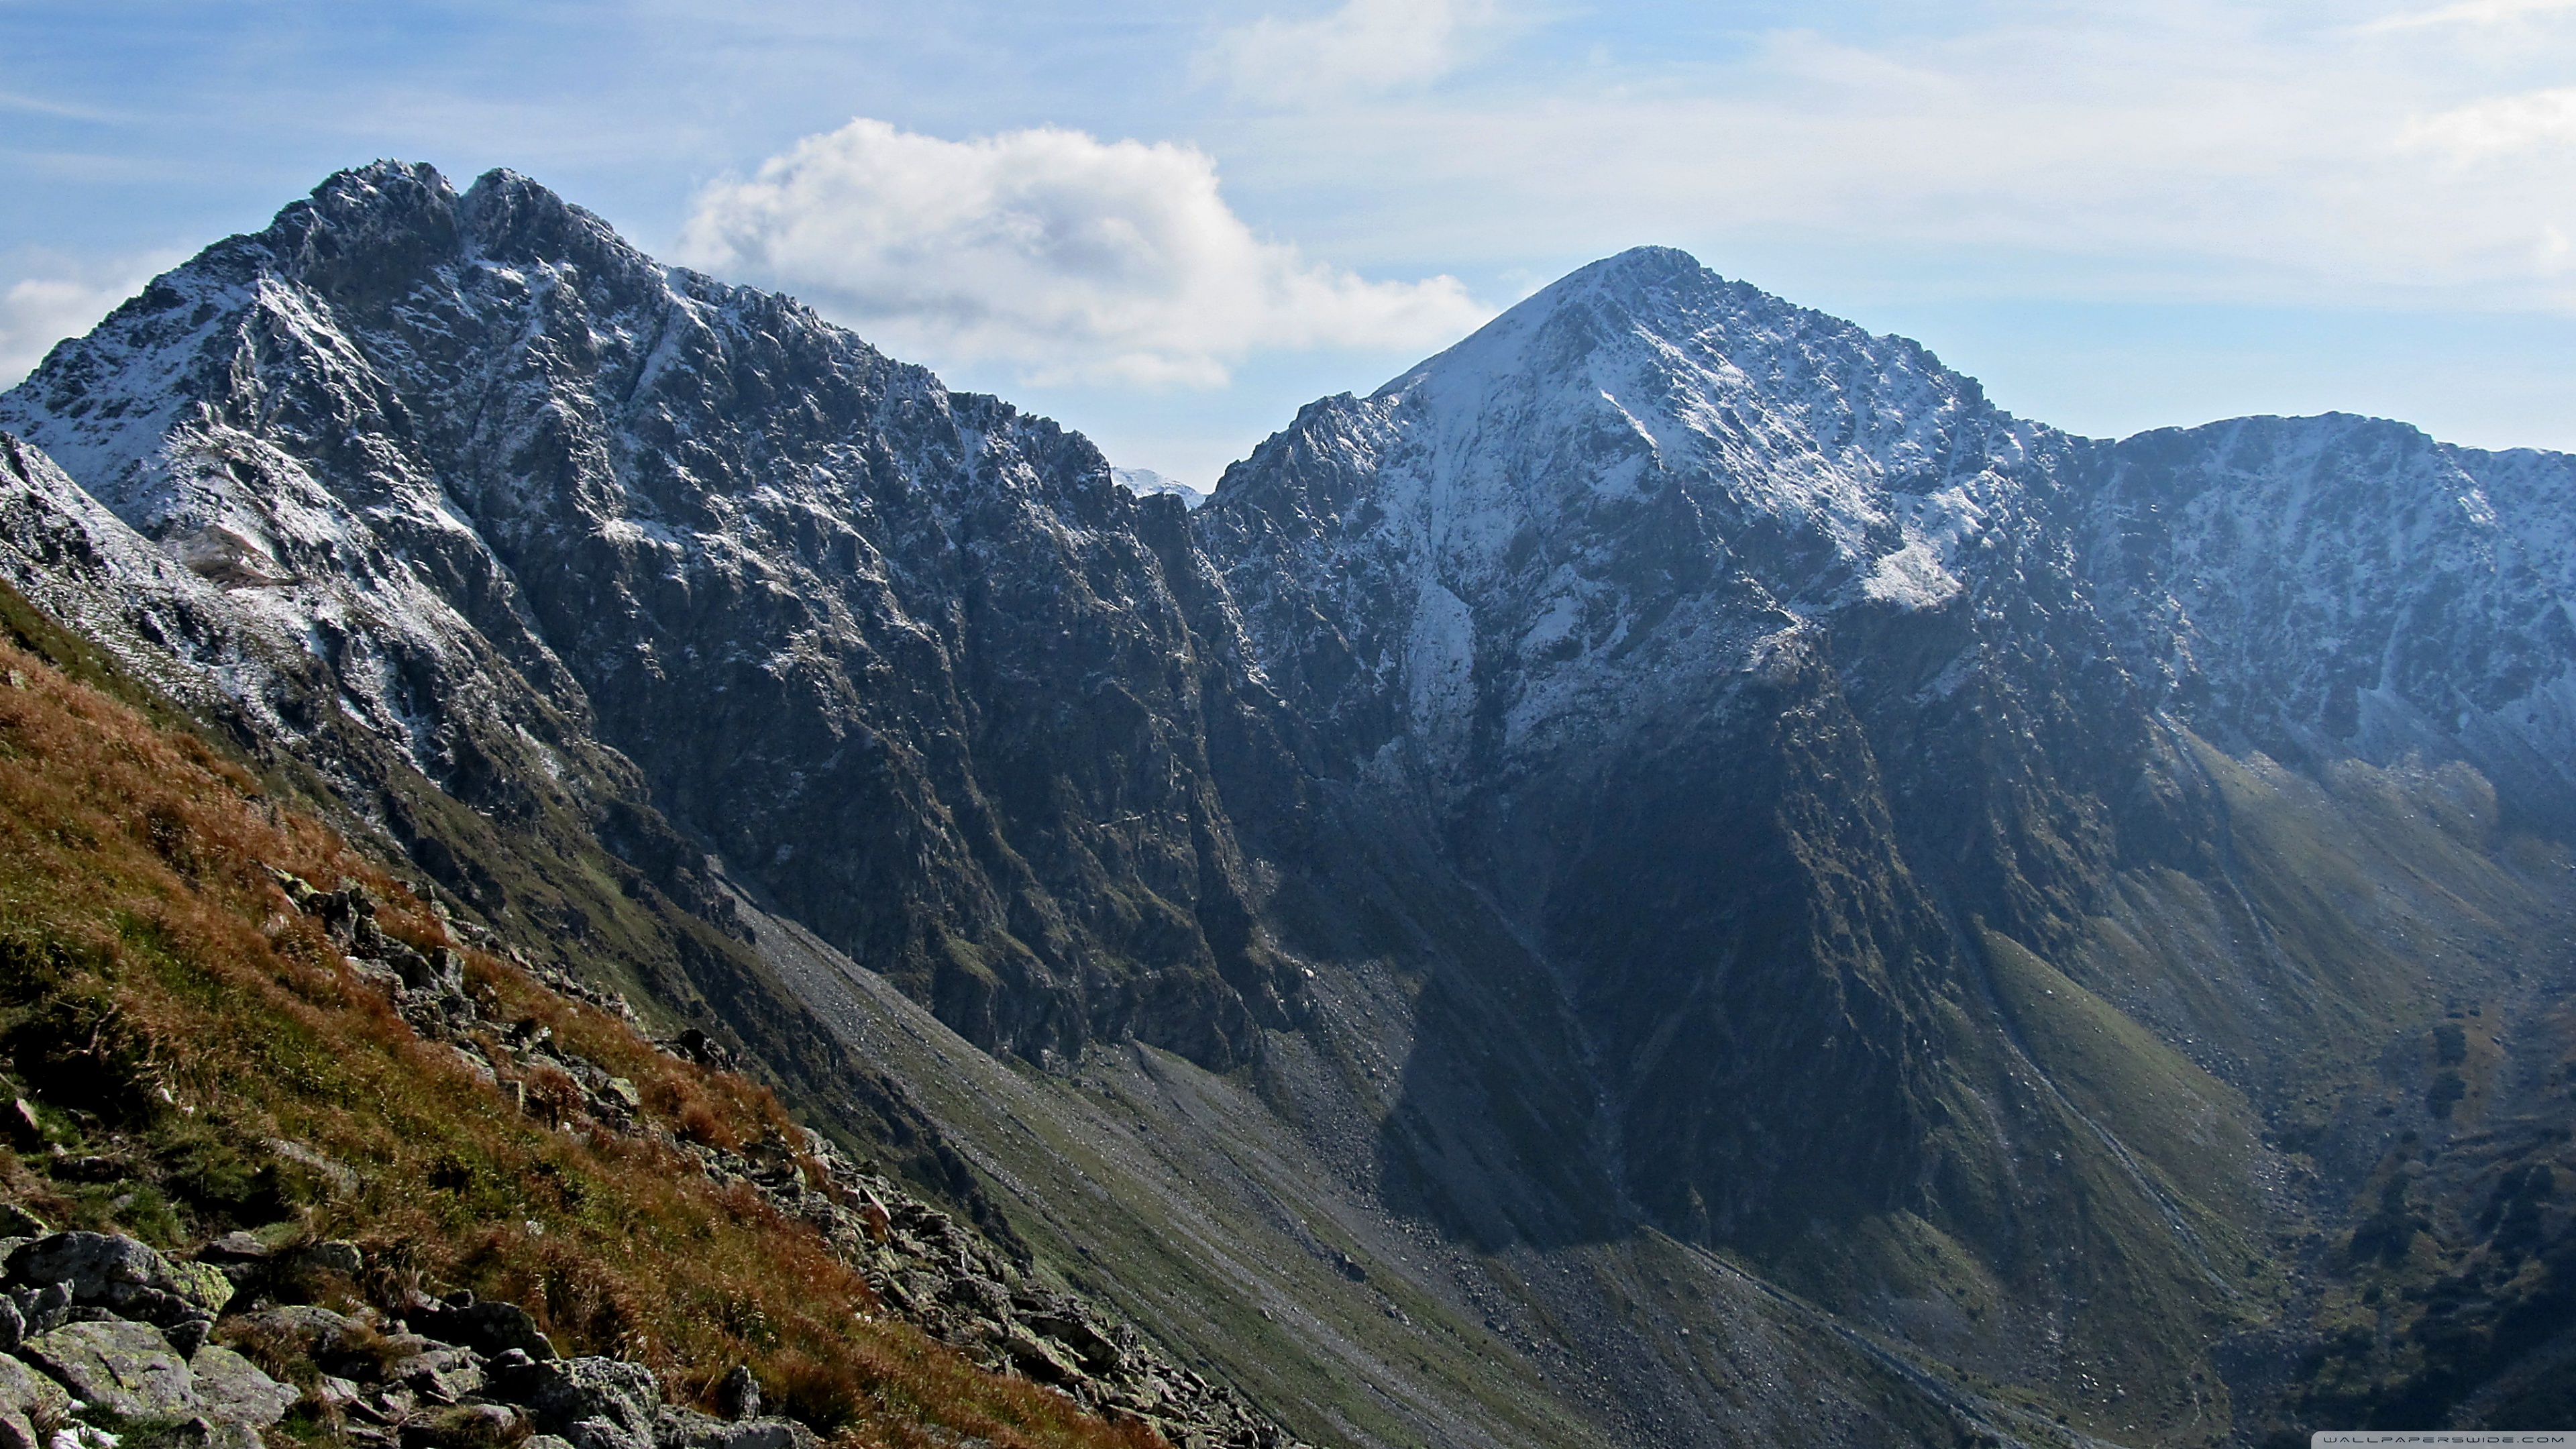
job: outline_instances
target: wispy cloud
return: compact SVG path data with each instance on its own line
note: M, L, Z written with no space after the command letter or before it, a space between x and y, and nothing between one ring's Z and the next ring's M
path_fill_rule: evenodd
M1258 238L1222 198L1214 160L1191 146L1101 140L1077 131L1038 127L960 143L906 132L863 118L835 132L807 138L747 179L719 183L700 194L682 239L683 258L710 271L791 289L895 351L939 363L1007 362L1033 382L1102 381L1213 386L1227 381L1230 364L1257 350L1309 347L1418 347L1451 340L1488 316L1453 278L1378 282L1305 258L1294 246Z
M0 91L0 110L90 122L118 122L131 119L123 113L95 107L62 102L8 91Z
M2358 27L2363 34L2376 34L2438 26L2496 26L2544 14L2576 10L2576 0L2462 0L2456 3L2429 10L2390 16Z
M22 260L26 272L0 291L0 388L16 385L60 340L87 332L118 304L137 293L152 277L178 262L181 253L157 252L85 264L58 257L41 256Z
M2481 160L2545 146L2576 146L2576 87L2493 98L2409 121L2402 138L2409 144L2443 149L2462 161Z
M1331 197L1341 175L1376 176L1374 234L1389 251L1491 265L1533 254L1593 255L1639 239L1666 239L1701 250L1717 265L1763 258L1764 276L1797 287L1801 271L1890 295L2046 294L2279 303L2365 296L2409 306L2438 294L2484 306L2576 307L2566 271L2533 264L2543 225L2575 225L2576 148L2558 143L2565 111L2555 90L2565 39L2430 30L2401 44L2227 0L2056 9L2015 5L1935 34L1778 29L1692 66L1640 58L1597 79L1556 77L1542 96L1505 86L1316 108L1270 126L1284 140L1254 175L1269 202L1294 185Z
M1221 80L1240 96L1269 102L1297 103L1400 89L1439 80L1463 63L1504 18L1495 0L1348 0L1338 10L1302 21L1268 16L1223 32L1196 57L1194 70L1202 80Z

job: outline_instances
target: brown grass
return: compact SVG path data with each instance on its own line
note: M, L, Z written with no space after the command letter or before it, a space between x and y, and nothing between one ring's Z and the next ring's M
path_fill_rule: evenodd
M163 728L27 651L0 641L0 680L15 670L24 687L0 686L0 1046L66 1134L134 1156L156 1187L106 1207L98 1193L49 1178L40 1160L0 1151L0 1190L55 1220L124 1227L172 1246L240 1226L306 1238L355 1237L370 1249L370 1297L464 1287L526 1306L567 1353L616 1353L652 1367L679 1398L703 1397L735 1363L750 1363L775 1403L850 1445L925 1446L962 1436L1002 1446L1160 1444L1146 1428L1108 1425L1050 1389L982 1372L908 1325L877 1318L866 1284L813 1233L746 1190L717 1188L674 1148L598 1129L569 1079L548 1067L526 1073L527 1116L469 1073L454 1050L416 1036L266 874L273 864L327 889L353 878L378 894L382 929L423 948L450 944L443 923L383 870L192 735ZM493 1020L532 1023L641 1090L644 1119L688 1140L731 1147L796 1136L779 1102L756 1084L662 1055L616 1018L548 992L504 961L469 952L469 985ZM268 1137L296 1140L355 1170L360 1186L344 1194L257 1146Z

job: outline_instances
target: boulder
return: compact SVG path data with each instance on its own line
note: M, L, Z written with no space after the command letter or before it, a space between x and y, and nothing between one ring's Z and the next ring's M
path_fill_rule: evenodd
M561 1436L577 1449L654 1449L654 1429L660 1401L659 1385L650 1371L641 1365L596 1356L540 1362L518 1353L495 1363L495 1394L525 1404L539 1430Z
M666 1406L655 1416L654 1449L820 1449L821 1439L809 1427L789 1419L752 1417L739 1420L723 1420L689 1408Z
M812 1429L797 1421L781 1418L755 1418L725 1425L722 1433L710 1440L704 1449L820 1449L821 1439Z
M73 1231L54 1234L19 1246L6 1259L7 1276L14 1283L40 1287L66 1287L75 1305L106 1308L118 1314L169 1327L191 1318L212 1318L231 1297L232 1286L221 1274L197 1265L176 1265L146 1244L120 1235Z
M513 1406L478 1403L415 1416L401 1424L399 1432L400 1449L493 1449L513 1442L525 1435L524 1415Z
M214 1321L209 1318L188 1318L163 1329L165 1340L184 1358L192 1358L211 1336Z
M188 1360L191 1386L211 1419L243 1422L263 1429L280 1421L299 1396L295 1388L277 1382L243 1356L229 1349L211 1344L200 1347Z
M249 1232L236 1230L209 1241L196 1253L198 1262L219 1265L263 1262L271 1256L272 1250L258 1238Z
M364 1264L363 1254L354 1242L343 1240L330 1240L309 1245L295 1254L295 1266L306 1271L328 1272L354 1278L362 1271ZM355 1190L353 1173L351 1191Z
M68 1410L72 1399L61 1387L14 1356L0 1355L0 1449L43 1449L37 1425L58 1421Z
M1025 1321L1032 1330L1067 1347L1080 1358L1084 1370L1095 1377L1116 1373L1124 1365L1125 1355L1118 1346L1089 1321L1071 1312L1032 1314Z
M341 1344L364 1327L358 1321L332 1310L314 1305L288 1305L239 1316L229 1321L228 1332L237 1335L255 1335L290 1343L304 1356L318 1360L336 1353Z
M42 1369L83 1401L128 1419L185 1419L203 1413L203 1404L193 1387L189 1363L174 1352L158 1330L146 1324L122 1320L74 1323L34 1337L22 1345L21 1356Z
M167 1264L178 1285L172 1292L214 1316L219 1316L235 1295L235 1285L216 1265L200 1262L175 1261Z
M382 1376L411 1390L425 1402L453 1404L482 1391L488 1378L478 1357L469 1349L443 1344L424 1344L415 1351L386 1364ZM408 1336L388 1342L407 1343Z
M538 1362L557 1358L557 1351L529 1313L513 1303L475 1300L470 1293L462 1293L410 1313L409 1320L424 1332L444 1341L461 1344L495 1357L516 1348Z
M1035 1381L1058 1386L1067 1386L1083 1379L1083 1371L1070 1355L1016 1323L1004 1323L986 1329L987 1338L1024 1374Z

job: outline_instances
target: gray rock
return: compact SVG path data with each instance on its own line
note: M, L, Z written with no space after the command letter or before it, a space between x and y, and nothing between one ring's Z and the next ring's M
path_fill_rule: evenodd
M203 1413L203 1403L194 1390L189 1364L173 1351L157 1330L144 1323L115 1320L71 1324L35 1337L22 1346L22 1356L52 1376L78 1398L122 1417L137 1419L182 1419Z
M0 1352L14 1351L25 1335L27 1326L24 1316L13 1300L0 1296Z
M1030 1329L1067 1347L1080 1358L1084 1370L1095 1377L1115 1373L1125 1364L1125 1353L1085 1318L1069 1313L1032 1314L1026 1321Z
M238 1230L209 1241L195 1254L199 1262L220 1264L262 1263L272 1255L272 1250L252 1233Z
M654 1437L656 1449L818 1449L820 1438L808 1427L789 1419L752 1417L730 1422L689 1408L666 1406L656 1416Z
M219 1272L199 1264L175 1264L145 1244L120 1235L68 1231L26 1243L11 1252L5 1263L12 1283L67 1289L73 1304L110 1309L117 1314L169 1327L194 1318L212 1318L230 1300L234 1288Z
M822 1439L811 1429L797 1421L781 1418L756 1418L724 1425L720 1434L706 1443L703 1449L819 1449Z
M292 1341L305 1356L318 1358L333 1352L343 1340L363 1327L357 1320L317 1305L288 1305L238 1316L233 1322L248 1331Z
M363 1270L364 1263L363 1254L355 1243L344 1240L333 1240L312 1244L294 1255L297 1266L308 1270L330 1272L353 1277Z
M411 1321L424 1332L442 1340L467 1346L494 1357L514 1349L522 1350L532 1359L543 1361L555 1359L558 1353L531 1315L515 1304L497 1301L474 1301L470 1295L458 1295L464 1302L437 1304L411 1314Z
M1070 1355L1016 1323L1005 1323L986 1329L989 1341L1003 1352L1014 1366L1033 1380L1059 1386L1069 1385L1083 1379L1083 1371Z
M25 1243L11 1252L6 1269L11 1282L41 1287L62 1284L70 1290L75 1302L97 1302L107 1290L114 1287L176 1289L179 1285L168 1261L146 1244L120 1235L74 1231L54 1234Z
M399 1440L404 1449L481 1449L510 1442L525 1432L524 1415L513 1406L480 1403L460 1406L412 1418L400 1425Z
M733 1426L729 1422L690 1407L665 1404L658 1409L655 1416L653 1436L656 1449L694 1449L712 1442L715 1436Z
M659 1387L651 1372L640 1365L596 1356L543 1362L529 1361L495 1375L498 1394L526 1404L538 1429L562 1436L578 1449L653 1449L656 1412L660 1405Z
M718 1404L726 1418L739 1421L759 1417L762 1407L762 1392L757 1378L747 1365L738 1365L725 1376L717 1391Z
M16 1357L0 1354L0 1407L25 1416L49 1419L66 1413L72 1398L61 1387Z
M476 1355L467 1349L437 1343L387 1365L383 1376L408 1388L427 1402L454 1404L484 1389L488 1377Z
M177 1286L169 1291L211 1315L220 1315L235 1295L235 1285L217 1266L197 1262L171 1261L166 1264Z
M243 1422L263 1429L279 1421L298 1398L298 1391L273 1379L240 1354L215 1344L199 1347L188 1360L191 1385L210 1418Z

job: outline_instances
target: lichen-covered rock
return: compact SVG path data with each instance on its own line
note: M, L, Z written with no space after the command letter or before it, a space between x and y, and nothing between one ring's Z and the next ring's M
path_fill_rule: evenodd
M119 1235L75 1231L55 1234L24 1244L7 1257L9 1281L40 1288L59 1284L69 1290L74 1304L104 1308L166 1327L189 1318L212 1317L232 1295L232 1286L219 1274L195 1265L177 1265L142 1242Z
M205 1406L195 1390L189 1363L174 1352L158 1330L146 1324L121 1319L70 1324L35 1337L22 1346L22 1356L43 1370L85 1402L128 1419L183 1419L203 1413Z
M317 1358L332 1351L343 1339L361 1329L362 1325L351 1317L318 1305L282 1305L226 1320L227 1333L271 1335L294 1344L300 1353Z
M176 1286L169 1291L211 1315L220 1315L235 1295L235 1284L215 1265L198 1262L172 1261L167 1264Z
M525 1432L524 1414L513 1406L477 1403L421 1414L403 1422L398 1433L402 1449L478 1449L497 1444L505 1444Z
M211 1344L198 1348L188 1360L192 1388L212 1419L240 1421L263 1429L279 1421L298 1398L298 1390L278 1382L234 1350Z
M538 1429L563 1437L578 1449L652 1449L661 1392L650 1370L642 1366L599 1356L540 1362L521 1354L513 1354L496 1361L493 1386L496 1394L526 1405Z
M67 1411L71 1398L62 1388L15 1357L0 1354L0 1449L44 1449L38 1425L56 1420Z

